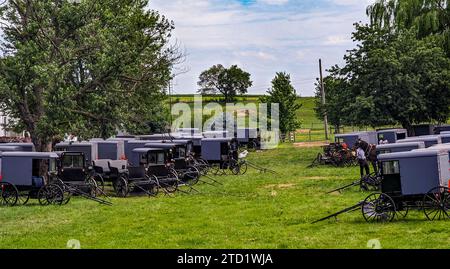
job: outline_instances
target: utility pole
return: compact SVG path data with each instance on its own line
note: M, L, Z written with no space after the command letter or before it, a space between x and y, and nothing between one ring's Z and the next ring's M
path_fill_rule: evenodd
M322 67L322 63L321 59L319 59L319 63L320 79L320 85L322 100L322 105L325 106L326 102L325 90L324 86L323 75ZM328 142L329 137L328 134L328 122L327 113L325 109L324 114L324 119L325 137Z

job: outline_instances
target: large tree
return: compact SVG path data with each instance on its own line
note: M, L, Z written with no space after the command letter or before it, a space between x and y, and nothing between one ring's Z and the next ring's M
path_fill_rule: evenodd
M417 28L417 37L422 38L431 35L437 35L441 37L440 41L446 51L448 56L450 56L450 0L378 0L366 9L371 21L371 24L388 28L394 31L404 29Z
M78 1L64 0L9 0L1 7L3 38L0 62L0 102L4 110L13 118L17 119L15 124L29 131L38 150L47 151L51 149L52 139L69 131L83 137L101 136L105 138L112 135L119 129L144 129L154 116L150 111L164 111L156 108L161 106L164 90L171 77L171 67L179 56L176 50L168 45L173 24L157 12L147 10L148 0L82 0Z
M204 94L223 94L225 102L234 101L235 96L238 94L244 94L248 92L248 88L252 86L251 75L235 65L233 65L229 68L226 68L222 65L218 64L213 66L207 70L202 72L199 77L198 85L200 88L197 92Z
M286 133L295 130L300 127L300 122L297 116L297 110L301 108L301 104L297 103L298 97L295 89L292 85L290 75L286 73L282 72L278 72L275 77L272 81L272 87L267 91L268 95L263 96L259 99L262 103L273 104L279 104L279 127L281 133Z
M444 50L440 47L437 37L432 36L421 39L416 38L416 33L415 29L398 31L394 33L385 28L381 28L375 25L362 25L356 24L356 31L353 36L355 40L359 45L345 56L346 64L341 71L341 75L345 77L354 98L347 104L352 113L344 113L349 121L364 125L378 126L388 124L399 123L412 134L412 127L413 123L430 122L446 122L449 114L450 88L450 61L446 56Z

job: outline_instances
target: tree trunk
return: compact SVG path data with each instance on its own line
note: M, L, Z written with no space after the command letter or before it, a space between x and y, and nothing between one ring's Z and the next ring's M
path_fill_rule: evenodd
M47 141L47 139L40 138L39 136L33 135L32 136L32 140L34 145L37 152L51 152L52 150L52 142ZM40 165L39 171L39 175L43 176L47 185L48 182L48 171L49 167L47 162L42 161Z

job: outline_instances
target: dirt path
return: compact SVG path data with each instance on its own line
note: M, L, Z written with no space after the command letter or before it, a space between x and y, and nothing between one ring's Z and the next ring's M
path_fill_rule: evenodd
M294 147L300 148L304 148L317 147L324 146L328 144L327 142L323 141L318 141L316 142L304 142L294 143Z

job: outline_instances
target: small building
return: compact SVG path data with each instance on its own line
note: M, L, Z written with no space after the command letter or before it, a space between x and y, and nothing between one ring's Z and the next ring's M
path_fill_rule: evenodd
M414 132L414 136L423 136L432 135L436 134L434 132L435 125L431 124L421 124L419 125L414 125L413 128Z

